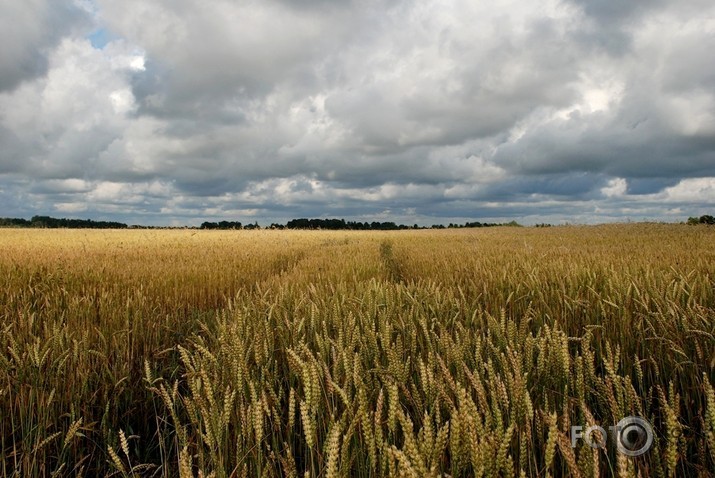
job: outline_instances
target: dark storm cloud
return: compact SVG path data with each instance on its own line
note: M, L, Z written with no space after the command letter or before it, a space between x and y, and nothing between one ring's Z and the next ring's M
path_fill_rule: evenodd
M629 181L627 187L627 192L632 195L640 195L653 194L663 190L667 187L675 186L679 180L671 178L664 178L634 178Z
M527 200L533 195L547 196L557 199L584 200L593 199L601 188L606 185L608 180L606 176L600 174L580 173L562 174L547 174L534 177L522 176L507 179L497 184L487 185L480 195L482 200L510 201L510 199Z
M663 0L632 0L628 2L624 2L619 0L571 0L571 2L582 7L585 13L597 20L599 24L622 24L630 20L635 16L641 16L645 10L649 10L665 3Z
M2 146L3 151L0 157L0 174L4 174L17 172L22 165L23 153L25 146L20 138L10 129L0 124L0 143Z
M565 123L558 121L535 128L518 142L501 146L495 155L495 161L513 171L532 175L551 174L565 171L580 172L602 172L613 176L633 178L643 178L669 176L673 178L715 176L715 135L706 134L696 135L683 135L661 123L659 118L646 118L632 125L613 121L606 126L598 123L594 125L575 118Z
M584 44L602 48L611 54L620 55L624 54L632 47L632 28L640 23L646 14L667 3L665 0L633 0L629 1L613 0L569 0L575 5L581 8L586 17L591 21L590 28L586 28L577 35Z

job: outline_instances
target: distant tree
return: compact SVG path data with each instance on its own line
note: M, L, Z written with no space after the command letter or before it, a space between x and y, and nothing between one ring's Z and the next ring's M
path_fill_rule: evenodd
M0 227L27 227L31 226L31 222L23 218L0 218Z
M687 221L687 224L692 225L702 224L711 225L715 225L715 218L711 215L703 215L698 218L699 217L689 217Z
M210 229L208 230L215 229L226 230L241 229L242 227L241 222L235 221L230 221L210 222L206 221L201 224L200 229Z

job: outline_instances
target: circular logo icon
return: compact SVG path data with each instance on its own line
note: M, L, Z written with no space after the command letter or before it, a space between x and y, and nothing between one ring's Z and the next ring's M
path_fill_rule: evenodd
M647 452L652 445L654 437L652 427L648 421L640 417L630 416L619 421L616 427L617 433L616 441L619 452L628 456L634 457L639 456Z

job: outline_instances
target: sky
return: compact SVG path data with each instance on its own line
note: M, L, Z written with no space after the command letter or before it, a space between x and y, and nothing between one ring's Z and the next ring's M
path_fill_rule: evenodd
M28 218L34 214L111 220L150 225L196 225L206 220L235 220L265 224L303 217L329 217L426 225L451 222L592 223L651 220L676 221L715 212L715 3L710 0L411 0L0 0L0 216Z

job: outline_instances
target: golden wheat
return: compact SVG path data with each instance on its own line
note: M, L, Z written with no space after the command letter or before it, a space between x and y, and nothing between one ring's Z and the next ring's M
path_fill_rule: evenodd
M0 473L4 476L215 476L610 476L712 476L715 468L715 233L712 228L638 224L615 226L388 232L0 230ZM614 445L597 451L582 443L571 449L570 425L609 427L628 414L642 416L655 427L654 445L643 457L620 455Z

